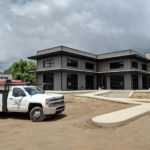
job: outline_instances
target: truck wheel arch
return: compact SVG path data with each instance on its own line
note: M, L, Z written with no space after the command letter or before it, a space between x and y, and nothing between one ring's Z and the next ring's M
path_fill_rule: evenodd
M28 111L29 113L32 109L33 108L38 106L39 107L43 108L42 105L43 104L37 103L30 103L28 107Z

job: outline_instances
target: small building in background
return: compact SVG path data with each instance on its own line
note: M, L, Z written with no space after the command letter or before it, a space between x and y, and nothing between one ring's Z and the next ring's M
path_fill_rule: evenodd
M0 80L4 80L2 79L7 80L12 80L12 75L8 74L7 74L0 73Z

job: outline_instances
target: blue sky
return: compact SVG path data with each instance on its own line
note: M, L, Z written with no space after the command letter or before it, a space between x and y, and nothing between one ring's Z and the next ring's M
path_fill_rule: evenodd
M0 66L0 70L7 68L10 64L16 61L21 58L27 58L27 57L35 54L37 50L51 47L55 46L62 45L83 50L94 53L101 53L119 50L129 49L133 49L138 51L142 53L150 52L150 1L148 0L0 0Z

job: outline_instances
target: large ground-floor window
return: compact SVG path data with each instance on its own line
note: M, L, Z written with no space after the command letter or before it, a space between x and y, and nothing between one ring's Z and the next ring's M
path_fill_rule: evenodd
M142 81L143 89L147 89L148 87L148 79L146 75L143 75L142 77Z
M75 74L68 73L67 76L67 89L70 90L74 90L78 89L78 76L79 75Z
M139 85L138 74L132 74L132 89L138 89L139 87Z
M118 74L116 75L110 75L110 88L113 89L124 89L124 75L120 75Z
M98 81L98 85L97 83L98 88L106 89L107 87L107 79L106 75L98 75L97 79Z
M148 79L148 88L150 88L150 76Z
M49 73L45 73L44 75L43 73L43 85L44 83L43 88L45 90L53 90L54 88L54 74Z
M86 75L85 79L86 77L86 82L85 80L86 84L86 89L94 89L94 76L92 75Z

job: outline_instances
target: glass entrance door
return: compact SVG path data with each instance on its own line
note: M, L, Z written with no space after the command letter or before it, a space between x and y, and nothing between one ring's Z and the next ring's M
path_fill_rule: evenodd
M107 87L107 80L106 75L99 75L98 78L98 88L106 89Z

